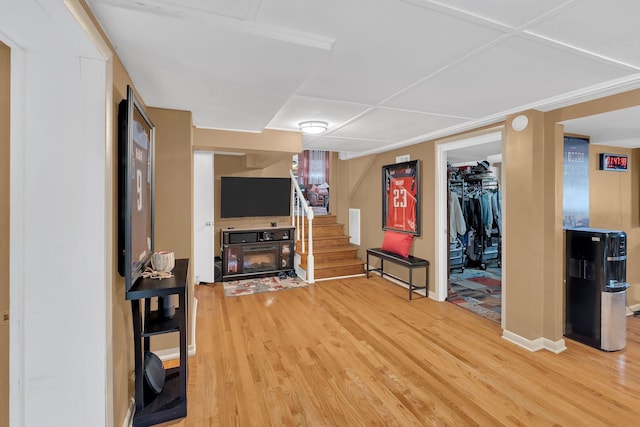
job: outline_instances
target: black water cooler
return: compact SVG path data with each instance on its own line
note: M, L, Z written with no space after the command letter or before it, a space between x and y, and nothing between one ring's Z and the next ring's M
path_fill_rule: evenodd
M579 229L566 229L566 243L565 336L572 339L605 351L615 351L623 349L626 344L626 290L629 286L626 282L626 260L627 248L626 235L623 231L583 228Z

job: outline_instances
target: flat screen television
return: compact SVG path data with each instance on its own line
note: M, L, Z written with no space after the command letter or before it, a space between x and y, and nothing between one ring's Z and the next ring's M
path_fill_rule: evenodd
M119 212L118 231L118 271L125 279L125 288L128 292L149 263L154 250L154 195L153 191L154 173L154 126L132 88L128 86L126 99L119 104L118 121L118 208Z
M220 214L221 218L259 217L270 216L289 216L291 208L291 178L249 177L221 177Z

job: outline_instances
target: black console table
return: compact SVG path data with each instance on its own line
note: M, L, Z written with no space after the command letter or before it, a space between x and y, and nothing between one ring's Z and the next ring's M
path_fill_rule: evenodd
M293 262L294 250L294 227L273 227L261 229L229 229L221 230L222 250L222 281L271 276L281 273L288 273L294 270Z
M136 409L133 421L134 426L148 426L187 416L187 302L186 297L189 259L178 259L175 264L172 277L167 279L158 279L142 278L136 281L126 295L126 299L131 301L133 321L135 372L135 395ZM168 333L179 333L180 366L166 370L165 383L161 392L157 395L144 387L144 353L150 350L150 337ZM155 297L163 298L178 294L179 307L176 307L175 315L170 319L164 317L162 303L157 310L151 311L151 300Z

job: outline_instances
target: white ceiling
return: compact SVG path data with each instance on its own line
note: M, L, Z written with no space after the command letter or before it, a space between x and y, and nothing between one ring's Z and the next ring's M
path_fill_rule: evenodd
M192 111L196 127L258 132L266 129L298 130L297 123L306 120L325 120L330 130L319 136L303 136L303 148L340 151L343 159L387 150L501 121L506 115L533 107L543 111L640 86L640 2L631 0L314 0L88 0L147 105ZM584 128L605 139L611 133L626 141L640 129L640 120L629 120L623 133L613 122L617 116L611 112L596 125L587 119L571 124L572 132L586 134ZM639 116L635 108L623 118Z

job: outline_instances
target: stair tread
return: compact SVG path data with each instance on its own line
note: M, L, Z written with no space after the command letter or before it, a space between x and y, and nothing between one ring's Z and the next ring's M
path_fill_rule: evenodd
M314 221L316 220L320 220L335 219L337 215L333 214L323 214L321 215L314 215ZM306 217L304 219L306 222Z
M314 222L313 225L313 227L323 227L338 226L342 226L345 225L337 222L322 222L318 223ZM308 227L308 223L304 223L304 227Z
M351 236L338 235L340 236L313 236L313 241L316 242L316 241L333 240L340 239L345 240L349 240ZM306 242L308 241L307 237L305 237L304 240ZM303 240L296 240L297 242L301 242Z
M319 269L330 268L357 265L364 265L364 261L355 257L354 259L346 259L340 260L326 261L316 262L314 266L316 271Z
M352 245L348 246L340 246L324 248L314 248L314 255L321 254L333 253L338 252L349 252L355 250L357 251L357 247ZM297 250L296 251L296 252L302 255L306 255L308 253Z
M317 236L314 234L313 238L314 242L316 240L328 240L340 238L350 238L350 236L348 235L343 234L329 235L321 235ZM304 241L308 240L308 234L305 234ZM298 239L299 242L302 239Z

